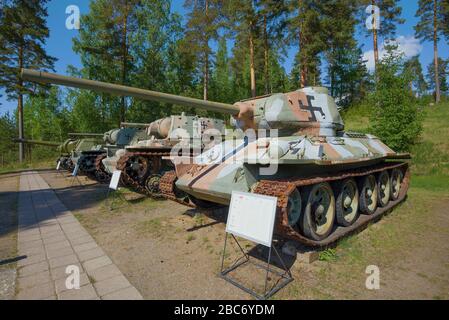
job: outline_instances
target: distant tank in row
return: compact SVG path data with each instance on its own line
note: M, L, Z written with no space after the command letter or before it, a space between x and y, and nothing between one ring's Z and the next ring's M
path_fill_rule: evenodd
M146 134L144 139L135 139L123 149L115 151L118 158L116 168L122 171L122 182L133 189L154 196L160 196L159 183L161 177L165 172L173 170L174 168L170 160L163 158L169 156L175 146L182 146L189 150L189 155L198 154L209 146L201 144L202 138L208 131L212 134L223 136L224 132L224 121L216 119L181 114L168 117L157 120L149 124L146 129Z
M228 205L233 191L245 191L277 197L277 215L275 232L280 235L313 246L325 246L377 218L405 199L409 183L410 173L407 161L409 154L396 153L376 137L368 134L344 132L344 124L333 99L325 88L310 87L287 93L279 93L238 102L233 105L177 96L152 91L23 69L22 76L26 80L64 85L143 99L176 104L230 114L236 128L241 129L245 134L224 141L196 156L188 157L188 162L179 163L179 157L172 153L170 158L175 164L175 170L165 173L160 182L160 189L167 198L183 203L206 207L217 205Z

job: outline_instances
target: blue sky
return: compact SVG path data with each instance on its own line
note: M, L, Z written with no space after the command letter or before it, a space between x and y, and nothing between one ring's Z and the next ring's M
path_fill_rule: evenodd
M50 0L48 8L48 17L47 24L50 30L50 35L46 45L47 52L51 55L58 58L55 66L57 73L65 74L68 65L80 66L80 59L72 50L72 39L79 33L75 30L68 30L65 26L65 22L67 17L66 10L67 6L72 5L76 5L79 7L81 14L86 14L89 9L89 0ZM420 53L420 58L425 71L428 64L432 62L433 58L433 44L428 42L421 43L414 38L414 31L413 27L417 21L415 15L418 5L418 0L401 0L400 2L403 9L402 16L406 21L405 24L398 26L397 32L398 44L408 58ZM366 59L369 59L368 65L371 69L373 64L372 42L372 38L367 38L363 33L356 36L360 44L362 44ZM5 96L0 97L0 115L8 111L13 111L16 107L16 101L7 101ZM284 66L287 72L291 70L293 59L298 48L289 48L287 57L284 62ZM440 56L446 59L449 58L449 47L446 41L442 40L439 45L439 50ZM184 15L185 11L182 5L182 0L173 0L171 9ZM1 90L0 94L4 94Z

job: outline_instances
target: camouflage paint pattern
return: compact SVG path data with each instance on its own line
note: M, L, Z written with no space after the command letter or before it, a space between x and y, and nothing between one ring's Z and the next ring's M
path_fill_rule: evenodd
M178 178L175 186L196 198L222 204L228 204L233 190L249 192L257 181L285 179L292 177L310 177L319 173L371 165L389 158L394 158L398 155L375 136L356 133L344 132L344 124L334 101L325 88L310 87L284 94L276 94L237 103L242 111L235 118L234 124L243 130L252 129L259 129L258 136L246 133L247 139L241 138L226 140L194 158L191 165L179 164L176 167ZM263 137L260 129L277 130L278 137Z

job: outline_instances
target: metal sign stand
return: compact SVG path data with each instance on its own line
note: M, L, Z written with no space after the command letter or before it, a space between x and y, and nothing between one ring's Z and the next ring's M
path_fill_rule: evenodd
M256 299L263 300L268 299L288 284L294 280L290 271L286 266L286 265L273 244L269 248L268 256L266 265L265 265L252 260L239 243L235 236L231 233L232 237L237 244L240 250L243 254L243 256L235 261L234 264L224 270L224 263L228 234L226 231L223 253L222 257L220 277L255 297ZM258 293L251 289L243 285L230 277L229 273L233 271L239 267L249 263L266 271L265 277L264 290L262 294ZM276 270L270 269L272 252L272 248L282 265L284 272L279 272ZM280 277L280 281L268 291L268 279L270 272L275 274Z
M62 161L58 160L56 168L56 170L61 177L65 178L64 174L62 173L60 169L61 162Z
M78 183L80 186L84 186L80 180L78 176L79 166L79 164L76 164L73 172L72 173L72 179L70 185L71 186L73 186L76 179L78 182Z
M129 201L121 193L116 191L120 191L120 189L118 186L120 179L121 171L117 170L115 172L114 170L108 189L105 201L106 202L106 206L109 206L109 210L112 211L113 209L114 200L118 197L122 200L128 203ZM113 200L109 202L111 195Z

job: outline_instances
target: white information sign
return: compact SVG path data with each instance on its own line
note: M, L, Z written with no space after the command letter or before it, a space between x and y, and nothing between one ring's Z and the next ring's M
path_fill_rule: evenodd
M120 178L122 172L119 170L115 170L113 173L110 183L109 188L117 191Z
M239 236L246 239L271 248L276 212L277 198L257 194L234 191L232 193L226 228L226 232Z
M61 162L59 160L57 163L56 170L59 171Z
M75 166L75 167L72 173L72 176L77 176L79 168L79 164L77 163Z

